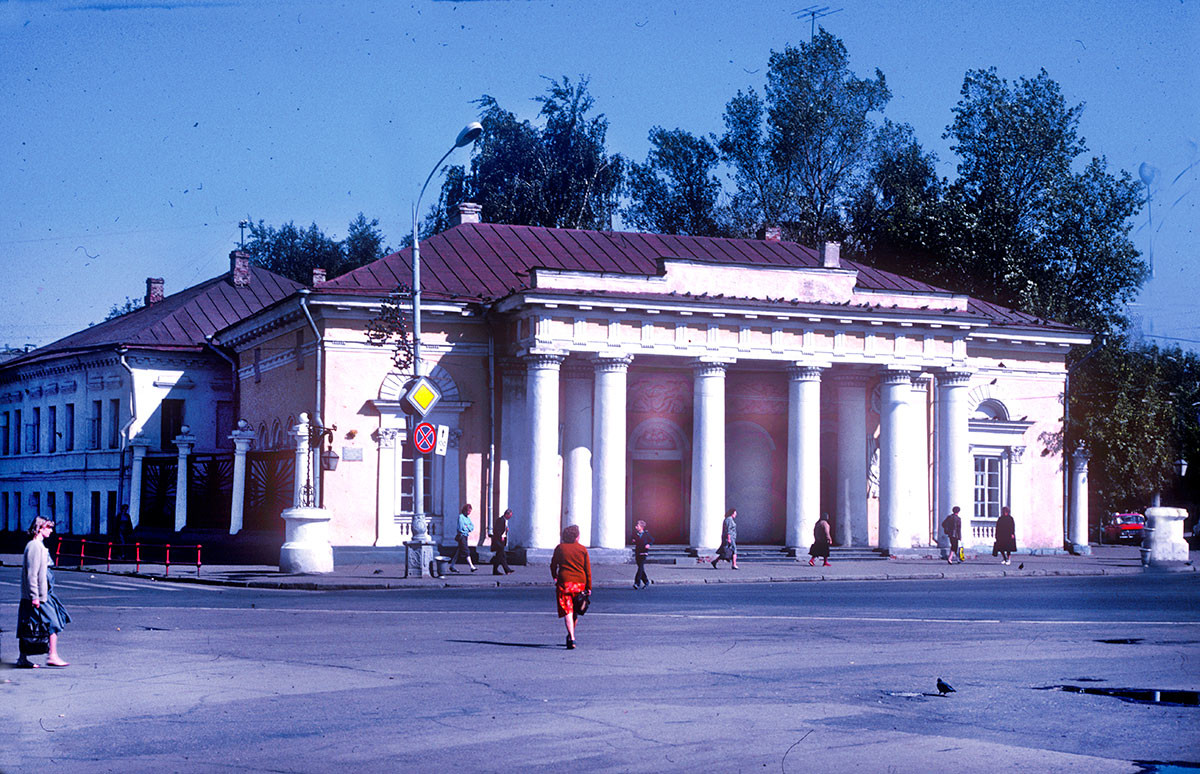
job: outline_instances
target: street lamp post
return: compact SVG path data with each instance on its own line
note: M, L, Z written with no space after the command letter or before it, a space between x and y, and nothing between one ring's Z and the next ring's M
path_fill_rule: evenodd
M477 122L470 122L460 131L453 145L432 168L413 205L412 214L412 263L413 365L415 378L420 378L423 374L421 355L421 303L420 252L418 234L418 224L419 206L424 193L433 176L451 153L476 141L482 133L482 125ZM423 510L424 500L424 455L418 451L414 457L413 516L413 536L415 540L428 540Z

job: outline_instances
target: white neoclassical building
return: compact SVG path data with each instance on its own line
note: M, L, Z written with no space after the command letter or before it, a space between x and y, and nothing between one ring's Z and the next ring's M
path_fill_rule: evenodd
M791 549L807 547L821 512L829 514L837 544L902 551L937 546L942 515L961 506L967 545L988 546L1001 507L1012 508L1022 548L1057 550L1081 530L1077 518L1069 535L1064 467L1052 438L1061 429L1066 354L1091 340L1086 333L842 259L835 243L817 250L773 238L750 240L548 229L479 223L477 206L462 205L455 226L422 243L423 371L445 396L425 419L446 430L444 453L427 454L423 507L441 536L462 503L473 503L480 539L495 514L511 507L513 542L534 551L553 548L563 525L575 523L594 548L625 549L635 520L646 520L658 542L704 551L719 544L721 519L731 507L739 511L739 542ZM413 503L413 416L401 400L412 371L396 369L388 352L367 342L366 328L396 287L411 282L411 255L405 250L283 301L218 333L221 343L239 354L240 415L254 425L263 417L312 412L342 460L336 470L312 471L340 546L396 546L407 538ZM266 360L264 352L289 352L300 331L315 343L293 357ZM1073 509L1087 527L1085 490Z

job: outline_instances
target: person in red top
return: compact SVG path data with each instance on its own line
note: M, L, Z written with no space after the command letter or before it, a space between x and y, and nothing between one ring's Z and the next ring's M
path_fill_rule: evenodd
M562 530L562 542L555 548L550 565L551 576L556 580L557 609L559 617L564 619L566 630L566 649L575 649L575 630L577 615L574 598L578 593L590 594L592 586L590 558L586 547L578 543L581 531L577 525L570 525Z

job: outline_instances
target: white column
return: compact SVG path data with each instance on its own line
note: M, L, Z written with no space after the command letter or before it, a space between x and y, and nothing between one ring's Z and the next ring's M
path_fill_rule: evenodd
M869 544L867 503L868 495L868 462L866 416L866 389L870 379L866 373L836 369L833 373L835 387L838 423L837 442L836 505L836 542L840 545L865 546Z
M961 508L964 540L969 531L973 506L974 464L970 453L968 397L970 373L962 371L948 371L937 375L937 393L935 407L935 419L937 427L937 515L939 543L948 547L940 523L955 505Z
M246 420L239 420L237 427L231 434L230 438L234 443L234 458L230 523L229 534L234 535L241 531L243 525L246 471L246 457L251 445L256 437L256 433Z
M188 460L190 452L196 441L196 437L190 434L190 428L186 425L181 427L181 434L175 437L174 442L178 449L175 520L174 531L179 533L186 525L187 517L189 469Z
M797 363L789 368L788 447L786 490L787 494L785 547L801 550L812 541L814 526L819 519L820 503L820 388L821 368Z
M142 480L144 465L144 459L150 444L149 439L143 434L139 432L130 442L132 453L130 496L129 506L131 527L136 529L139 523L140 515Z
M928 398L931 379L928 375L913 378L909 399L910 405L908 412L909 429L905 434L908 439L904 455L908 470L905 476L908 483L905 496L906 505L900 540L903 547L924 547L930 544L930 486L931 482L929 461L930 445Z
M1090 455L1086 450L1078 449L1071 454L1071 496L1069 513L1068 536L1072 551L1079 554L1090 554L1088 535L1088 466Z
M879 516L879 546L890 550L901 547L900 536L906 510L909 506L904 497L907 485L905 478L908 471L904 456L907 452L909 423L908 419L912 372L903 370L889 370L882 381L880 408L881 422L880 437Z
M306 506L304 489L307 482L308 470L309 440L309 415L301 412L298 424L291 429L291 435L294 451L294 472L293 507L301 507Z
M402 473L402 460L401 447L406 433L403 427L385 425L376 432L378 446L379 466L376 509L377 517L375 546L400 546L406 538L406 533L412 527L402 528L397 522L397 515L402 511L401 504L402 494L400 488ZM382 422L395 422L399 419L385 414Z
M526 419L526 368L524 363L514 359L505 359L500 362L501 378L500 403L500 449L497 475L498 513L511 508L516 519L510 525L510 546L525 545L529 512L527 496L530 490L528 464L529 454L528 450L529 434Z
M568 365L562 369L563 393L563 457L564 479L562 526L573 524L580 526L580 542L586 545L596 545L596 540L593 536L593 431L592 372L590 368Z
M594 360L595 383L595 405L593 439L595 451L593 492L594 496L595 544L603 548L624 548L626 533L626 472L627 432L626 427L627 373L632 357L599 357Z
M552 548L558 544L560 535L562 495L558 452L559 422L559 384L560 366L565 356L560 353L536 353L525 356L527 368L527 420L529 431L529 512L524 533L525 545L530 548Z
M690 546L699 549L715 549L719 546L725 507L725 385L726 363L699 360L694 363L694 399L690 531Z

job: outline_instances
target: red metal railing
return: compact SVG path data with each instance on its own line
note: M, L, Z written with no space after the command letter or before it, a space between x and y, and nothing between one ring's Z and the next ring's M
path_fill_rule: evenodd
M120 564L133 564L136 572L141 573L141 564L164 565L164 577L170 574L172 544L120 543L84 538L60 537L55 552L55 565L64 568L63 562L77 562L76 569L82 569L87 564L104 563L106 571L110 571L114 561ZM197 576L201 574L202 560L202 544L177 545L174 546L177 557L181 551L186 555L194 551Z

